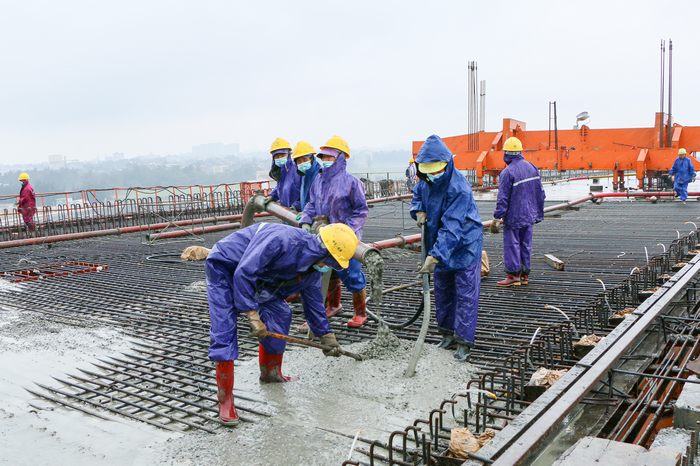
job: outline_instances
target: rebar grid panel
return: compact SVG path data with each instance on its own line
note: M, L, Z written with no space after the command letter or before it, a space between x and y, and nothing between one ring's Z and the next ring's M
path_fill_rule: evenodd
M493 413L511 417L527 405L521 401L522 388L536 367L562 368L572 365L573 325L580 334L591 330L603 336L610 329L606 317L612 312L603 298L599 277L607 286L608 305L617 311L635 302L637 294L622 290L642 290L664 273L665 265L674 265L678 255L694 247L694 239L679 239L675 230L689 228L683 224L688 215L675 204L654 206L643 202L612 202L597 205L587 204L578 212L565 212L561 218L549 218L535 228L533 267L529 285L505 290L494 286L502 273L502 236L485 233L485 248L491 260L491 275L483 280L476 343L471 362L480 367L478 383L507 400L505 407L477 400ZM7 265L29 259L45 264L68 259L109 265L109 270L98 273L41 280L23 286L23 291L0 294L0 304L23 303L21 308L42 312L60 319L99 321L119 327L153 348L138 347L132 354L118 358L141 370L154 364L166 377L153 382L141 376L146 388L167 392L174 379L208 388L215 382L207 353L209 324L202 264L164 262L156 259L157 255L177 252L163 246L143 247L133 235L118 238L83 240L49 248L25 247L1 251ZM390 202L373 205L365 229L365 240L372 241L418 231L408 214L408 203ZM380 306L369 305L393 324L404 323L417 313L422 298L417 285L387 294ZM415 271L420 255L411 249L383 250L386 262L385 288L416 282ZM331 326L342 345L376 337L376 324L372 322L357 330L344 326L352 306L349 293L342 295L346 313L331 319ZM242 333L239 339L242 359L256 356L258 344ZM420 316L413 323L393 332L402 339L416 339L421 323ZM566 262L566 271L551 270L541 259L544 253L553 253ZM194 424L207 425L193 415L178 410L177 415ZM495 204L478 202L484 218L488 218ZM439 338L433 321L426 342L435 344ZM227 234L214 233L203 236L209 245ZM295 305L294 326L303 323L302 311ZM152 401L125 400L152 410ZM570 320L544 306L556 306L568 315ZM175 425L173 418L161 418L159 425ZM204 398L197 403L211 407L216 406L212 400ZM650 268L645 267L644 245L648 247ZM657 257L661 251L660 243L667 245L667 256ZM97 386L71 382L86 389L98 390ZM129 405L122 403L118 411L125 411ZM537 336L531 346L530 341L539 327ZM633 231L623 239L622 232ZM177 427L192 428L183 423Z

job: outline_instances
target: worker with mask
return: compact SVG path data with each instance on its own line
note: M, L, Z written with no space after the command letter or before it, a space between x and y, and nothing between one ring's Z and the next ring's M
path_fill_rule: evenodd
M455 168L451 152L439 136L433 134L422 145L415 159L419 181L414 188L410 211L412 217L416 219L419 227L425 226L426 261L419 273L433 273L436 316L439 331L443 336L439 346L446 349L456 349L454 356L458 361L465 362L474 346L479 302L483 237L483 227L469 181Z
M497 283L498 286L505 287L528 284L531 261L533 226L543 220L545 195L538 168L529 161L525 161L522 152L522 142L516 137L510 137L504 144L504 160L507 166L500 174L497 202L491 227L494 232L498 231L498 223L503 219L504 264L507 278Z
M321 172L310 188L309 199L305 206L299 223L303 229L309 230L316 216L326 215L330 223L343 223L350 227L357 236L358 240L362 239L363 227L369 211L365 195L364 184L357 178L346 171L346 161L351 155L346 140L338 136L332 136L316 156L321 160ZM359 261L352 259L347 269L333 272L327 293L326 315L330 318L342 310L341 299L341 282L351 293L355 316L347 322L347 327L359 328L366 322L366 280Z
M19 198L17 204L19 213L22 215L23 220L29 231L33 232L35 230L34 219L34 215L36 211L36 205L35 194L32 187L29 183L29 175L26 173L21 173L18 179L22 185L19 195Z
M680 199L684 205L688 195L687 187L690 182L694 182L696 178L693 162L688 158L686 149L682 148L678 150L678 157L675 161L669 173L671 175L674 182L674 188L675 192L674 197L680 197Z
M295 147L292 154L292 158L296 164L298 174L301 178L300 195L300 202L301 210L303 210L309 199L309 193L312 185L321 168L321 166L316 159L316 152L312 145L304 141L300 141Z
M339 356L339 345L329 326L322 300L321 275L332 268L339 270L347 268L358 244L357 238L350 228L342 224L333 224L322 227L317 235L288 225L268 223L259 223L231 234L214 245L205 262L207 292L211 322L209 356L215 362L220 418L226 424L233 425L238 423L238 416L234 404L232 392L234 381L234 360L238 359L237 324L239 314L246 314L252 333L260 342L259 351L260 379L261 383L280 383L299 379L282 375L281 367L286 341L266 336L268 331L288 335L293 313L284 299L295 293L301 294L305 317L315 335L321 336L321 343L332 348L323 352L327 356Z
M298 212L301 211L300 202L300 189L301 179L297 172L296 165L291 156L291 146L287 140L278 137L271 145L272 165L269 174L271 178L277 181L277 185L264 200L264 205L272 201L277 201L283 206L294 210Z

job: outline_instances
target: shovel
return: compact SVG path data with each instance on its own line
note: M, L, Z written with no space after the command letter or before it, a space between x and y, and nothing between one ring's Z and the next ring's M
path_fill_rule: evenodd
M283 340L290 342L312 347L317 348L324 350L332 350L333 348L329 346L317 343L302 339L291 337L289 336L268 331L267 336ZM362 355L350 352L340 349L340 354L344 356L350 357L358 361L361 361L365 359Z
M420 355L429 326L431 313L430 298L430 285L429 283L430 273L423 273L424 315L421 330L413 350L412 355L405 373L404 376L408 378L414 375L416 366ZM421 228L421 242L422 262L424 265L427 256L425 236L426 226L424 223Z

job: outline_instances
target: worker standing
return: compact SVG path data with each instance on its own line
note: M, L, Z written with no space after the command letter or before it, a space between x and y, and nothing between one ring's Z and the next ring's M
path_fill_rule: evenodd
M277 201L283 206L294 210L298 212L301 211L300 202L300 191L301 179L297 172L295 163L290 156L292 150L288 141L279 137L271 144L272 165L269 173L270 177L277 181L277 185L264 200L264 205L272 201Z
M280 383L299 379L282 375L281 368L286 341L265 336L268 330L282 334L288 334L293 313L284 299L295 293L301 293L305 317L315 335L321 335L321 343L334 348L324 351L325 356L339 356L339 345L329 326L322 300L321 274L332 268L343 269L348 267L348 261L353 255L358 243L357 238L350 228L342 224L334 224L322 227L317 235L286 225L267 223L260 223L235 232L216 243L207 257L205 264L209 310L211 321L209 356L215 362L220 418L226 424L233 425L238 423L238 416L233 402L234 362L238 357L237 332L238 314L246 314L252 333L261 342L259 347L260 381L264 383Z
M692 161L688 158L686 149L680 148L678 152L678 157L675 161L669 173L671 175L674 182L674 188L675 192L674 197L680 197L680 199L684 205L688 195L687 187L690 182L694 182L696 178L696 173Z
M36 211L36 205L35 194L32 187L29 182L29 175L26 173L21 173L18 179L22 185L19 195L18 204L18 211L22 214L23 220L29 231L35 231L34 219L34 215Z
M492 229L497 229L499 221L503 218L504 265L507 274L507 278L497 283L498 286L505 287L528 284L531 261L533 225L543 220L545 195L538 168L530 162L524 160L521 141L515 137L510 137L504 144L504 160L507 166L500 174L497 205L493 215Z
M483 227L469 181L455 168L451 152L438 135L431 135L423 144L416 157L417 175L420 180L414 188L410 212L412 217L417 220L419 227L425 226L426 261L419 273L433 273L436 315L438 330L443 336L440 347L447 349L456 349L454 356L458 361L466 361L474 345L477 320L481 277L481 263L483 240Z
M405 172L406 180L406 185L409 190L412 190L413 186L416 184L418 179L416 170L415 161L412 157L409 162L409 166L407 168Z
M317 156L321 161L321 172L311 187L308 201L304 208L299 224L305 229L309 230L316 216L325 215L330 223L343 223L349 226L357 236L358 240L362 239L363 227L369 211L365 195L364 184L357 178L346 171L346 159L350 157L349 147L345 139L333 135L321 149ZM366 279L359 261L351 259L348 268L333 273L328 287L326 314L330 318L342 310L341 300L341 282L351 293L355 316L346 323L348 327L361 327L366 321Z
M309 199L309 193L312 185L321 168L321 166L316 159L316 152L312 145L304 141L300 141L295 147L292 154L292 158L296 164L298 174L301 178L300 195L300 211L302 211Z

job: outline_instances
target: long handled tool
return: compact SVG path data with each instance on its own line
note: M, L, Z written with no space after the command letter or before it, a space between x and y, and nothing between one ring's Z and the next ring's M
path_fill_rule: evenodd
M406 377L411 377L414 375L416 366L420 355L429 326L431 313L430 298L430 285L429 283L430 273L423 273L423 283L424 303L423 307L424 313L422 325L418 338L415 344L409 364L404 375ZM427 255L425 235L426 231L426 226L424 223L421 228L421 241L422 263L424 266Z
M332 350L333 348L329 346L305 340L292 337L289 336L268 331L267 336L291 342L324 350ZM365 359L362 355L350 352L340 349L340 354L345 356L350 357L356 360L361 361Z

